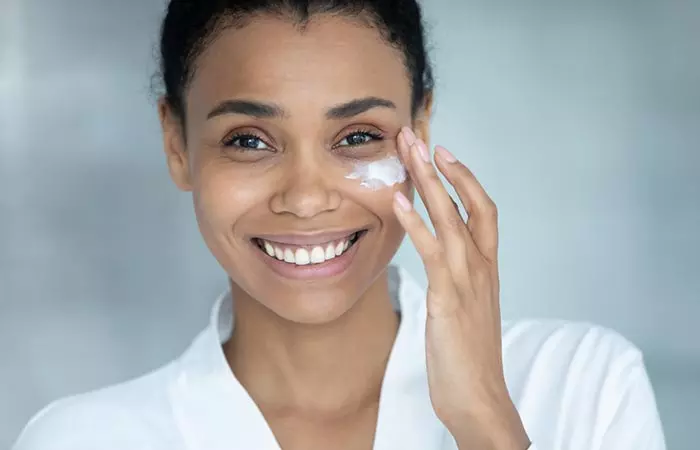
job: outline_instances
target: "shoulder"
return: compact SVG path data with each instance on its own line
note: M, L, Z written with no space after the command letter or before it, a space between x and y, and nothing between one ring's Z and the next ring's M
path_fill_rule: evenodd
M526 380L546 380L550 383L601 383L612 377L619 378L629 375L636 370L643 370L643 357L639 348L619 333L606 327L582 322L572 322L557 320L522 320L504 323L503 336L504 366L514 385L523 384Z
M632 363L642 358L641 352L633 343L616 331L602 326L584 322L573 322L561 320L531 319L503 323L503 344L504 350L513 356L517 355L525 359L550 357L559 360L585 359L611 363L616 361Z
M616 331L595 324L552 320L523 320L503 324L504 369L509 391L534 441L559 448L642 449L663 449L664 440L652 387L647 374L642 353L634 344ZM564 439L566 444L555 439Z
M50 404L35 415L25 427L12 450L121 450L127 448L135 450L153 448L151 443L159 431L167 428L167 417L168 405L167 386L173 370L172 363L139 378L91 392L61 399Z

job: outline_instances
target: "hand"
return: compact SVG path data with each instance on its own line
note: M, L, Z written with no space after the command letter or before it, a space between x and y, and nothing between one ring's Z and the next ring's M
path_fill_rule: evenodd
M457 206L444 187L430 158L427 146L405 127L398 136L398 153L427 209L436 232L434 236L403 194L396 191L394 205L395 213L416 247L425 267L428 280L427 303L426 348L430 397L435 412L454 437L460 449L526 450L529 440L507 390L503 374L497 257L498 239L496 207L471 172L442 147L436 147L435 164L455 189L467 213L468 221L464 221Z

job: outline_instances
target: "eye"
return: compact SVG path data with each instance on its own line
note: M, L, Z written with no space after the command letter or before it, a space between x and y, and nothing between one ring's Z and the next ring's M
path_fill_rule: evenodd
M338 147L350 146L351 147L363 145L375 141L382 140L383 136L377 132L369 131L355 131L347 136L336 145Z
M250 133L241 133L228 136L222 143L225 147L236 147L242 151L263 150L270 150L270 148L260 137Z

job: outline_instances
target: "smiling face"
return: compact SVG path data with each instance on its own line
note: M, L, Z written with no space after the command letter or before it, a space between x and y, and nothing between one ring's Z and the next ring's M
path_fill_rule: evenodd
M404 233L392 210L392 194L398 189L411 198L412 187L406 182L379 189L368 189L363 181L347 176L358 168L396 155L396 137L402 126L412 126L410 81L401 52L384 42L377 30L361 22L334 16L314 15L304 30L280 17L258 16L244 27L224 31L196 61L196 71L185 96L186 133L163 100L159 105L170 172L178 187L192 191L198 223L206 244L232 280L238 296L247 296L285 319L302 323L330 322L350 309L378 280L403 240ZM427 129L417 126L417 132L424 135Z

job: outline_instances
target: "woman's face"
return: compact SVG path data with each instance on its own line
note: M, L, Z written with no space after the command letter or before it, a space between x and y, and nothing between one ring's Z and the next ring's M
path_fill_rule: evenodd
M412 199L412 188L407 182L376 190L365 188L359 180L346 178L356 165L381 160L396 153L396 137L402 126L411 126L411 86L401 53L383 41L377 30L358 21L328 16L315 16L303 31L291 22L271 16L259 16L243 28L224 31L196 61L196 72L186 94L186 139L165 103L159 104L170 171L179 188L192 191L198 223L205 242L239 289L283 318L302 323L321 323L335 319L351 308L384 271L405 235L392 210L392 194L397 188ZM418 135L428 131L418 127Z

